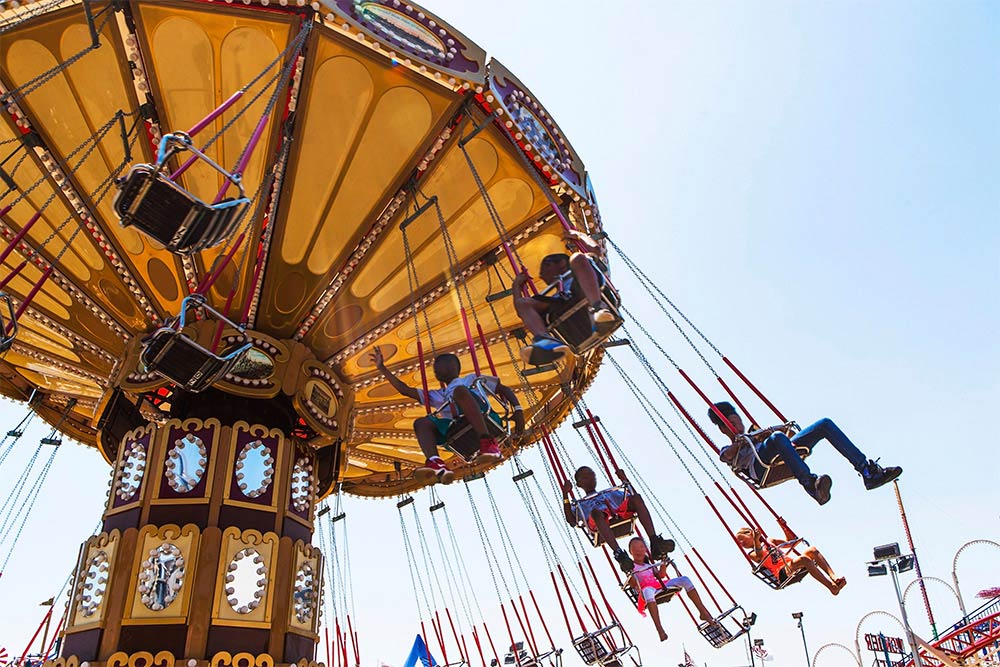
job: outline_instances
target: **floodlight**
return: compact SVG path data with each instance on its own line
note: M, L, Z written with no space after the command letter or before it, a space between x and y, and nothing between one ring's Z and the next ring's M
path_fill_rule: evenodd
M886 575L888 571L886 565L882 563L874 563L868 565L868 575L871 577L882 576Z
M887 560L899 557L901 552L898 543L879 546L874 548L874 561L880 561Z
M792 614L792 618L798 620L802 619L803 617L803 612L793 612Z

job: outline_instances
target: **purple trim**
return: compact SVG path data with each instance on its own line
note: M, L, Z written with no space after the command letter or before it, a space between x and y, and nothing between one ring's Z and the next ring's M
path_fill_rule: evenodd
M507 115L498 121L502 123L508 119L514 122L516 130L526 136L541 132L546 145L541 146L525 137L524 141L531 143L534 150L526 155L536 165L547 164L555 175L561 178L585 196L585 177L581 161L552 117L536 98L503 66L493 60L491 64L490 87L496 98L494 103L502 106ZM535 154L543 158L541 163L534 162Z
M374 21L357 10L355 0L335 0L333 4L341 15L363 29L373 40L383 44L392 46L392 50L401 51L413 58L439 69L460 74L480 74L483 69L483 63L468 58L465 54L472 44L466 39L444 24L435 16L411 2L387 0L369 0L363 4L382 6L388 10L399 13L431 33L443 43L445 50L441 56L422 52L398 38L382 23Z
M196 135L219 116L227 110L244 95L246 90L242 89L237 91L229 98L190 129L187 134L192 138Z

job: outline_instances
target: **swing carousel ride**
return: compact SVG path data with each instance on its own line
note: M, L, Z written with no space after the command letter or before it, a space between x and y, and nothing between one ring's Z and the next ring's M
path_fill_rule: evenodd
M107 504L96 534L85 541L67 585L69 604L56 632L55 667L313 665L321 641L330 667L360 664L343 506L344 494L396 500L421 627L423 660L432 665L431 644L448 665L561 666L564 642L552 633L520 559L486 474L499 465L463 417L442 434L445 464L464 485L506 630L495 642L476 596L451 582L470 579L464 555L436 486L427 491L434 542L424 530L411 493L430 485L413 424L433 407L401 395L371 351L378 349L390 374L428 397L437 355L457 354L464 374L498 377L503 387L484 394L488 421L537 537L571 646L587 665L641 666L641 657L609 600L589 554L604 554L622 596L658 623L658 607L678 598L700 635L715 649L746 635L757 616L737 601L614 438L615 415L602 422L583 397L605 360L645 413L755 577L775 591L803 580L784 566L807 547L760 492L793 478L782 460L756 461L758 477L724 475L718 446L666 383L644 351L663 357L723 425L733 426L662 342L627 312L610 277L607 250L612 250L751 425L745 441L798 430L605 233L587 170L551 116L519 79L446 22L405 0L38 0L0 3L0 266L0 394L28 404L28 415L0 443L1 466L36 414L52 427L0 509L0 576L64 436L95 448L113 469ZM530 342L514 297L550 294L575 268L548 286L514 278L541 266L543 257L589 249L599 298L569 300L547 314L546 333L566 354L549 358ZM562 439L563 426L622 504L608 526L590 523L572 489L581 450ZM762 537L774 519L787 540L770 540L768 561L751 558L736 537L741 524ZM621 549L633 534L646 538L652 551L645 583L626 573L646 556ZM531 445L539 452L548 489L520 455ZM767 428L750 415L749 400L773 413L780 425ZM642 388L614 350L633 355Z
M562 420L596 373L604 350L578 348L570 363L527 367L516 357L523 335L509 295L512 275L563 249L565 227L601 232L597 206L584 165L551 116L511 72L451 26L417 6L397 0L90 1L4 2L0 18L2 232L3 348L0 393L25 402L60 434L94 447L116 470L100 533L82 548L77 581L100 586L69 615L62 655L89 661L156 648L201 661L222 650L268 651L285 664L313 656L317 627L315 580L321 570L319 551L310 545L317 501L336 488L361 496L397 496L421 486L411 473L424 460L411 431L424 408L397 395L368 358L373 345L382 349L389 367L412 386L428 385L423 369L437 353L455 352L466 370L493 374L518 391L531 427L525 439L502 443L508 455ZM227 566L251 552L264 587L280 592L235 609L227 602ZM463 478L489 468L453 456L449 464Z

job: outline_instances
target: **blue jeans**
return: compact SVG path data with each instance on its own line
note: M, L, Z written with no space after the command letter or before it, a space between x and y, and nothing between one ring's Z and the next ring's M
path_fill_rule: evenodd
M831 419L825 418L805 428L790 439L784 433L778 432L773 434L757 447L758 457L766 463L779 456L801 485L809 489L812 485L812 474L808 466L797 454L794 444L811 448L821 440L827 440L845 458L849 461L856 471L861 472L867 462L867 458ZM758 474L758 479L764 474L759 463L755 462L755 470Z

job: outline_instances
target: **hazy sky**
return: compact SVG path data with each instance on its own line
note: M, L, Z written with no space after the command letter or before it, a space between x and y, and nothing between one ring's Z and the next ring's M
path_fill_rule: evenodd
M905 468L902 487L925 575L949 581L956 548L972 538L998 539L995 425L1000 388L996 292L1000 279L999 183L1000 4L992 2L645 2L614 3L512 0L501 4L435 0L427 8L455 25L518 74L552 113L588 165L608 230L701 327L800 424L829 415L870 455ZM822 444L809 463L834 477L833 501L821 509L791 483L766 494L799 532L826 553L850 583L837 599L810 581L777 593L755 580L683 470L607 368L586 397L744 607L760 614L754 634L765 639L778 667L804 664L803 647L790 612L803 610L810 652L831 641L852 644L855 624L867 610L897 610L889 579L867 579L864 566L873 545L904 540L891 487L867 493L848 465ZM42 615L37 603L57 592L101 511L109 471L96 452L70 444L56 459L47 485L0 585L0 646L19 653ZM394 503L347 500L363 664L402 663L418 627ZM609 592L649 665L677 665L683 643L699 664L726 667L748 664L741 644L715 651L696 635L679 606L664 611L670 642L659 644L648 620L639 618L609 585ZM557 641L571 651L533 531L505 468L490 478ZM466 506L464 487L443 492L466 547L476 595L500 635L496 598ZM615 275L628 306L703 379L703 369L683 355L683 344L617 262ZM969 607L975 591L1000 583L1000 553L973 549L962 559L959 572ZM929 584L939 628L958 618L957 604L943 584ZM42 432L34 432L0 471L0 488L9 488ZM914 590L908 605L917 632L929 636L927 618ZM678 391L682 381L660 358L652 357ZM901 635L889 622L874 621L864 629ZM588 462L577 439L566 437L577 463ZM7 423L20 419L21 407L2 406ZM845 665L847 657L828 654L819 665ZM427 498L422 493L416 503L426 518ZM537 452L526 457L539 470Z

